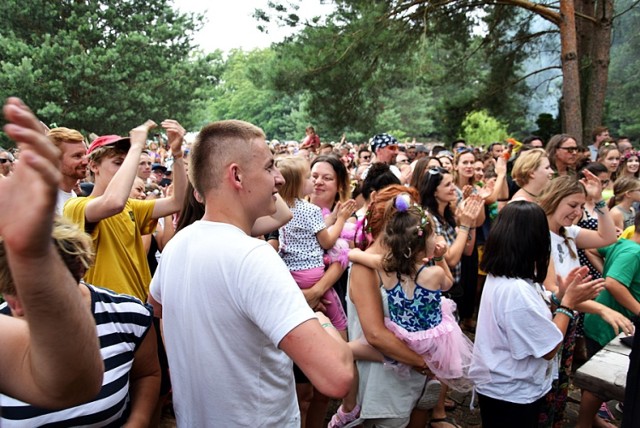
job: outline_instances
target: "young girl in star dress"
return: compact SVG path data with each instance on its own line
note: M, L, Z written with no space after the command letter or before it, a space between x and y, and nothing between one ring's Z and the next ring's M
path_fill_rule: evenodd
M388 304L385 313L385 326L411 349L422 356L427 366L439 380L459 391L470 391L474 383L467 377L472 358L473 344L462 332L454 316L455 302L442 296L442 292L448 290L453 284L452 275L443 257L447 248L445 244L436 244L433 223L419 205L412 203L408 193L403 193L388 202L385 212L385 223L384 232L379 238L385 251L382 258L356 250L350 253L350 260L377 269L382 288L386 291ZM368 344L363 337L351 341L350 345L356 359L383 362L388 368L397 372L398 376L406 376L413 368L390 359ZM348 401L358 395L352 390L330 422L329 428L348 426L359 417L360 406ZM426 266L423 262L425 258L433 258L436 266ZM352 388L357 389L357 381Z
M387 220L381 243L387 251L383 258L378 271L382 285L388 296L388 309L389 317L384 319L386 327L418 354L422 355L427 364L436 377L456 390L469 391L473 386L467 375L471 360L473 345L461 330L454 316L455 302L442 296L442 292L448 290L454 281L443 257L447 247L442 244L436 245L433 223L419 205L412 204L408 194L402 193L390 202L385 213ZM367 359L378 360L385 357L368 344ZM412 368L384 359L386 363L401 373ZM437 265L428 267L422 263L424 258L433 258ZM364 348L357 353L362 357Z

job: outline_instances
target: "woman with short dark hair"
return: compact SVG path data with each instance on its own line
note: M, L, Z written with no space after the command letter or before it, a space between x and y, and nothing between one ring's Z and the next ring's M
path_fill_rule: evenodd
M485 251L479 267L488 273L481 299L474 350L474 362L471 369L472 379L488 369L492 378L487 382L479 378L477 386L483 426L490 427L504 426L537 427L539 413L556 371L555 357L569 326L571 310L577 304L594 297L602 287L602 280L585 282L587 268L574 269L565 279L567 287L561 302L552 315L542 284L546 276L550 258L550 240L547 219L543 210L535 204L527 201L515 201L504 207L494 223L485 245Z

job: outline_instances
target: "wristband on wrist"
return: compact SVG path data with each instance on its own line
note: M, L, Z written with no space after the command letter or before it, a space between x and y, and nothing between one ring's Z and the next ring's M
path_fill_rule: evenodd
M327 322L329 323L325 323L321 324L321 326L322 328L335 327L331 324L333 323Z
M469 226L461 225L457 227L459 228L459 229L467 232L468 233L470 232L471 228Z
M572 313L574 312L574 310L564 305L560 304L559 306L558 304L558 308L561 308L568 311Z
M552 292L551 297L551 301L557 306L561 306L561 302L558 298L555 292Z
M433 258L434 262L440 262L444 260L444 256L439 256L441 257L435 257Z
M178 154L176 154L172 152L172 156L174 159L178 159L183 158L183 153L182 151Z
M596 213L603 215L604 213L603 209L605 208L606 204L604 200L600 200L600 201L595 203L595 206L594 211L596 211Z
M574 320L574 313L568 310L563 307L558 307L555 312L556 316L559 313L564 315L568 317L570 320Z

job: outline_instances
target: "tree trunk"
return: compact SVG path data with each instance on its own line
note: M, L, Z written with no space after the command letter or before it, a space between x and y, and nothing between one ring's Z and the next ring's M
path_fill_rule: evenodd
M613 0L599 0L595 9L595 17L597 21L593 33L591 51L591 65L586 84L587 91L586 95L583 99L585 103L585 113L584 128L585 135L590 135L592 130L596 127L603 125L602 121L607 88L611 41L613 9Z
M573 0L560 0L560 7L561 20L560 24L561 46L561 55L563 78L563 89L562 87L564 119L563 129L569 134L576 139L579 144L582 144L582 119L580 97L580 87L576 32L574 3Z

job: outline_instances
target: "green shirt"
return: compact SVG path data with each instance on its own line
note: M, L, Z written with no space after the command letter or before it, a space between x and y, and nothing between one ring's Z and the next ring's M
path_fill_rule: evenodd
M628 288L634 298L640 302L640 244L630 240L622 239L609 246L599 249L600 254L605 257L603 273L604 278L612 278ZM603 346L612 340L616 335L612 327L599 316L594 314L585 314L584 327L586 336L596 341ZM605 289L597 296L596 301L631 318L636 315L618 303L609 291Z

